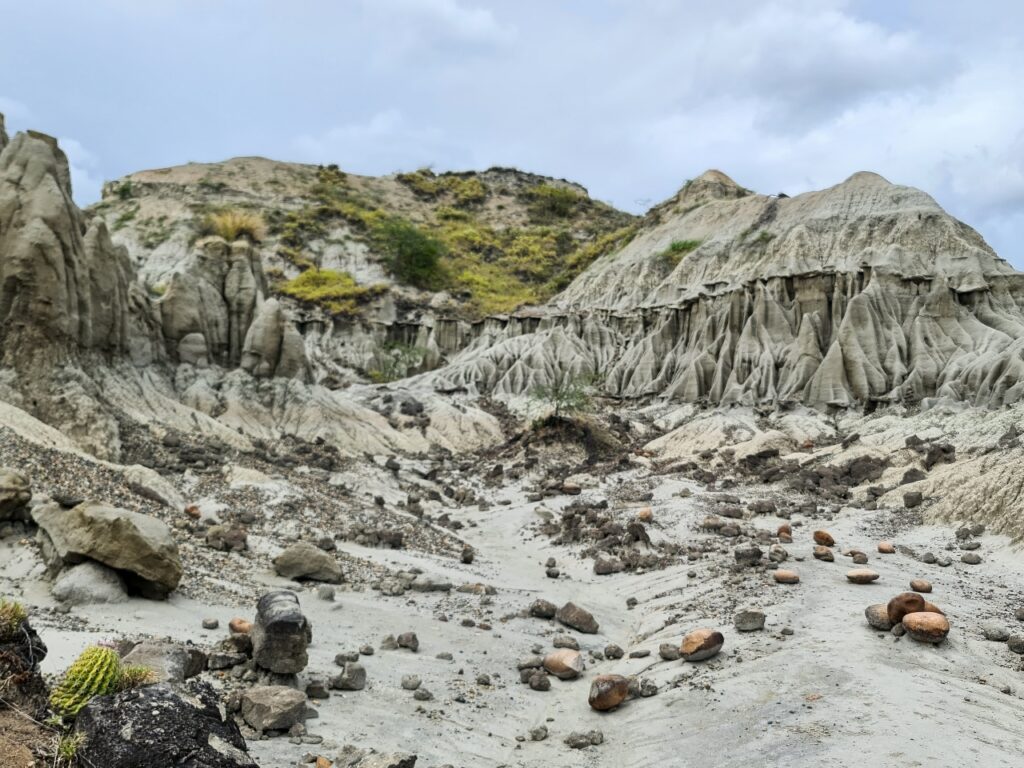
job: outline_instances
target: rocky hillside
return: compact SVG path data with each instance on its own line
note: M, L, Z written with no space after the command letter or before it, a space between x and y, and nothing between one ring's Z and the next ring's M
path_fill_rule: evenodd
M781 404L802 402L816 406L871 406L881 402L915 402L938 397L994 406L1016 401L1024 394L1024 312L1024 278L994 253L974 230L949 216L924 192L892 184L873 173L858 173L835 187L794 197L755 195L719 172L710 171L687 184L676 197L650 211L628 245L600 258L551 302L546 321L536 332L523 334L521 325L511 322L465 352L431 380L444 389L463 388L514 395L568 377L600 375L602 390L619 397L659 396L711 404Z

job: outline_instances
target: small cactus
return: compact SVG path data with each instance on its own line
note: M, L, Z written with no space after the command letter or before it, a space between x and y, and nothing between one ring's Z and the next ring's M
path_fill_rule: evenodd
M93 697L113 693L118 690L121 678L120 658L117 652L110 648L94 646L85 650L71 666L58 686L53 690L50 700L51 709L63 716L74 717Z
M157 674L152 670L146 667L129 665L130 666L123 666L120 671L120 678L118 682L118 691L123 691L155 683L158 679Z
M27 618L27 613L24 607L19 603L0 598L0 642L13 640L16 636L22 624Z

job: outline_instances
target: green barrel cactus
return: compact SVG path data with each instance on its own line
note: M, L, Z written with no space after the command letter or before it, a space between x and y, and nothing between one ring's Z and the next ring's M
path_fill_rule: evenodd
M60 716L74 717L94 696L106 695L118 691L121 681L121 670L120 657L114 649L100 646L93 646L85 650L71 666L58 686L53 690L50 700L51 708Z

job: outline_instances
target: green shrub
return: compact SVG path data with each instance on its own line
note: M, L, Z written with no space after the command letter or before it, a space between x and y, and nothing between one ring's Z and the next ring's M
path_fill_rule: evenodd
M368 377L376 383L385 383L395 381L408 376L421 366L426 354L426 350L415 346L392 341L376 353L376 367L367 371Z
M5 642L14 639L20 630L22 624L27 618L27 612L23 606L19 603L0 598L0 642Z
M230 243L245 236L255 243L261 242L266 236L266 227L262 217L255 213L237 210L230 210L207 215L200 224L200 235L217 235Z
M688 253L699 247L702 241L698 240L678 240L672 242L669 247L659 254L659 258L669 266L674 267L679 264L683 257Z
M570 188L541 183L527 191L526 196L528 200L531 218L541 222L568 217L572 215L583 198L579 193Z
M569 414L583 412L589 410L592 402L591 393L593 381L592 376L563 374L550 384L537 386L530 393L530 398L551 410L550 414L557 419Z
M381 286L360 286L349 273L332 270L315 268L306 270L296 277L278 286L279 291L294 298L321 306L334 314L351 316L357 313L359 304L380 293L384 290Z
M446 252L444 245L437 239L425 233L411 223L399 218L389 218L374 226L372 236L387 258L390 269L398 281L424 289L438 288L442 281L440 261Z
M115 650L101 646L94 646L86 649L70 667L59 684L52 692L50 699L50 707L59 715L73 718L95 696L107 695L118 691L121 677L120 657Z
M140 665L121 666L117 687L118 691L130 690L136 688L155 683L158 679L158 675L151 669Z

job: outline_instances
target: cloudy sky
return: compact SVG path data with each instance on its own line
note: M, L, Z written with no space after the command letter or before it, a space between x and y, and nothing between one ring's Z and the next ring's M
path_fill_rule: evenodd
M82 204L98 199L100 182L138 169L256 154L279 159L339 164L349 171L378 174L430 165L439 170L507 165L579 181L596 197L637 212L675 192L686 180L714 166L756 191L793 193L835 184L857 170L873 170L896 182L921 187L974 227L1007 259L1024 269L1024 3L1007 0L755 0L288 0L0 0L0 107L12 129L31 127L59 136L72 161L77 197Z

